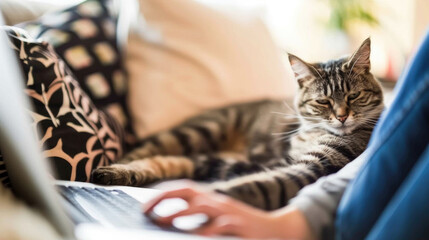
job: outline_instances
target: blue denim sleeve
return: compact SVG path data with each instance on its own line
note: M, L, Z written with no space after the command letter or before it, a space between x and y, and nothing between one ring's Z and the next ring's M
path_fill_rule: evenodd
M380 125L374 131L368 151L368 160L359 172L355 179L351 181L344 194L337 211L336 224L336 239L364 239L378 220L423 153L429 142L429 35L427 35L404 75L399 84L399 90L392 105L380 121ZM406 226L397 226L404 228Z
M391 240L398 239L427 239L429 235L429 229L427 226L429 222L429 205L427 204L429 201L429 188L426 186L429 181L429 146L428 146L403 183L388 204L376 223L372 228L366 239L370 240L377 239L387 239Z
M393 159L401 158L405 160L414 155L403 156L410 153L404 150L414 151L415 160L423 150L429 136L429 113L423 112L419 115L408 115L414 106L418 112L423 109L428 110L429 101L425 104L422 95L429 91L429 36L428 34L413 59L404 72L399 81L395 90L395 99L390 108L382 114L381 118L374 131L368 148L362 155L335 174L320 179L315 183L302 189L295 198L291 199L290 204L301 210L309 223L316 237L320 239L332 239L336 237L342 239L363 239L376 220L401 181L405 176L407 171L412 167L412 163L397 165ZM371 162L377 162L380 157L375 156L384 145L384 152L393 152L383 158L386 162L380 162L379 166L368 168ZM411 126L404 126L405 117L409 117ZM414 131L415 135L407 133L407 127L411 127ZM396 131L394 142L389 141ZM386 186L391 190L389 192L385 191ZM374 198L378 204L373 205ZM400 126L403 131L398 133ZM413 123L412 119L419 120ZM420 101L421 105L415 105ZM369 168L371 173L367 175Z

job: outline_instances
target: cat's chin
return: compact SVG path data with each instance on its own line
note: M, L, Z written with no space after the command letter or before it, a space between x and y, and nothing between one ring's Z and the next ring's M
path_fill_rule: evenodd
M346 126L334 127L328 126L327 129L328 131L333 133L337 135L342 135L340 136L352 134L355 129L355 127L353 126Z

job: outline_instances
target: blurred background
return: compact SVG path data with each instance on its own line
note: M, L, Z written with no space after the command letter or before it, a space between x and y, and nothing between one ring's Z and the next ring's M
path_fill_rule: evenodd
M83 3L78 5L83 0L0 0L0 9L7 25L17 25L30 33L29 42L44 40L51 44L70 68L70 72L76 75L74 88L77 95L69 98L80 98L82 93L90 94L83 107L90 111L91 101L111 115L111 121L118 123L118 139L125 134L124 141L132 145L135 141L175 126L187 119L209 109L245 102L267 99L285 99L294 95L297 87L285 52L292 53L309 62L320 62L353 53L366 38L372 37L371 54L372 72L382 81L387 106L392 99L392 89L429 25L429 0L178 0L119 0ZM118 157L109 150L115 144L110 141L94 143L95 148L88 150L87 137L98 140L98 130L85 131L73 128L80 118L52 121L52 110L45 116L47 110L32 113L37 122L46 121L39 126L49 127L50 131L39 129L44 135L39 140L40 146L49 146L49 155L58 173L63 172L62 180L89 181L89 173L94 168L111 162L105 161L93 162L87 159L108 159ZM6 229L12 232L22 232L22 225L10 218L19 214L6 213L0 230L2 237ZM28 94L33 86L45 84L50 79L44 75L45 71L33 71L38 77L28 74ZM71 107L63 107L62 98L56 96L48 108L56 109L56 120L70 112ZM0 154L0 183L10 184L5 165ZM93 110L86 119L98 118ZM71 141L62 145L62 137L67 136ZM9 210L13 210L13 206L1 205ZM117 152L127 151L119 146ZM47 239L46 235L36 234L42 238ZM106 5L97 7L100 2ZM24 229L28 235L33 233Z
M392 89L429 25L429 5L425 0L215 0L117 0L108 2L119 16L116 40L123 54L122 63L127 73L127 90L126 97L136 131L140 137L168 128L207 109L261 99L281 99L295 95L296 87L286 52L292 53L309 62L319 62L352 54L366 38L371 37L371 57L372 73L381 80L385 91L386 106L392 101ZM6 22L12 25L41 17L41 21L61 31L54 11L82 2L82 0L64 0L60 1L42 0L1 0L0 9L5 12ZM91 31L91 25L80 24L79 30ZM105 89L104 81L101 85L90 85L95 89ZM54 12L54 21L49 20L49 11Z
M181 10L173 14L168 10L155 14L155 20L149 16L148 21L149 28L143 27L145 42L164 41L167 57L174 56L175 51L185 51L188 59L197 59L201 61L207 58L220 60L215 64L205 62L201 65L213 72L206 76L196 75L198 66L194 66L188 72L177 63L169 63L169 67L178 66L172 75L165 72L155 74L165 74L164 80L158 79L157 82L169 82L169 87L163 86L160 92L155 91L154 80L133 86L133 79L146 79L153 77L152 67L148 73L141 73L140 65L152 65L144 59L158 59L147 52L157 49L156 45L135 46L131 43L132 48L140 49L140 56L125 63L129 73L132 89L152 89L147 92L134 93L144 99L136 100L139 112L141 105L149 100L160 102L172 102L165 99L165 89L174 88L173 92L185 98L191 94L197 99L204 99L206 103L197 101L180 102L181 114L188 116L195 114L203 109L221 106L233 102L246 101L271 91L273 96L279 96L278 88L290 96L294 94L291 72L286 54L281 54L283 66L272 67L273 62L269 58L263 59L261 52L269 52L266 39L263 45L256 40L237 35L244 33L260 39L267 35L259 25L248 19L260 19L266 26L277 48L282 51L292 53L309 62L319 62L343 56L354 52L364 39L371 37L372 45L371 56L372 72L382 83L385 90L385 104L390 104L392 90L404 67L429 25L429 5L426 0L246 0L193 0L200 4L216 10L221 15L212 15L223 19L222 14L226 14L236 19L243 15L243 22L233 26L227 23L237 21L227 18L225 29L207 29L212 36L221 37L219 33L229 34L224 41L229 39L242 47L254 45L248 52L235 52L234 44L228 45L233 48L214 50L209 43L213 37L195 38L194 33L204 33L205 27L194 29L193 22L209 24L211 17L203 16L211 11L198 12L199 7L195 6L192 11L187 12L180 5L189 5L188 1L176 1L153 4L158 6L146 6L142 8ZM25 0L18 4L32 3L31 12L36 13L40 6L40 16L48 5L52 10L81 2L83 0L64 0L60 1L40 0ZM247 63L242 63L245 55L261 59L253 61L254 66L260 66L262 75L239 72L238 67L252 69L251 58L245 56ZM219 51L229 51L232 56L241 56L238 62L227 62L225 56L217 56ZM132 0L122 0L128 5L129 15L133 15L137 8ZM159 29L156 22L160 20L159 15L172 26L169 30L164 29L165 25ZM230 78L219 75L219 66L230 74ZM185 104L195 110L186 115ZM205 58L199 55L200 49L205 49ZM171 82L165 79L178 79L181 75L183 80ZM243 88L241 82L247 80L247 89ZM180 48L174 42L178 40L183 41ZM220 45L225 43L218 39L213 42ZM282 67L286 70L287 77L280 72ZM185 84L190 78L194 79L192 84ZM143 5L152 1L139 0ZM272 77L266 76L264 71L269 71ZM220 18L216 25L223 27ZM15 19L15 22L23 21L29 19ZM155 122L166 117L160 115ZM128 42L127 37L123 37L123 43ZM129 99L135 99L131 91ZM175 48L174 52L167 52L171 48ZM134 74L131 66L136 65ZM271 79L278 75L278 81ZM191 49L186 48L188 44L192 45ZM281 84L280 79L287 79ZM205 77L207 81L199 81ZM146 12L152 14L152 9ZM14 18L20 18L15 13ZM165 63L172 61L164 59ZM220 77L214 80L212 76ZM179 14L193 16L186 17ZM219 95L215 91L224 93ZM210 97L208 91L213 93ZM261 93L250 93L257 91Z
M372 43L372 52L371 57L373 72L380 78L390 81L395 81L403 69L405 63L429 25L429 3L425 0L410 0L406 1L398 0L197 0L211 6L226 9L237 12L246 12L259 15L268 26L278 46L309 61L318 61L325 60L353 52L365 38L371 37Z
M372 43L372 52L371 57L373 73L383 80L390 81L395 81L402 71L406 61L410 56L429 25L429 5L426 0L409 0L405 1L399 0L194 0L217 9L235 14L255 15L262 19L269 29L277 45L284 50L295 54L309 61L321 61L352 53L366 37L371 37ZM65 0L59 1L41 0L33 1L45 3L53 6L57 5L62 6L66 3L75 4L83 0Z

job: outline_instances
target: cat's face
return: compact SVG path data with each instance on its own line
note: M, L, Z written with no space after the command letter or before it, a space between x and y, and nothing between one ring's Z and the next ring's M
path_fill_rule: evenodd
M358 127L373 126L380 114L383 108L383 97L381 88L378 82L370 72L370 40L366 39L359 49L350 57L331 61L324 63L309 64L295 56L289 54L289 59L299 85L299 90L295 100L295 104L300 116L304 127L311 128L315 127L322 128L339 135L346 135L351 133Z

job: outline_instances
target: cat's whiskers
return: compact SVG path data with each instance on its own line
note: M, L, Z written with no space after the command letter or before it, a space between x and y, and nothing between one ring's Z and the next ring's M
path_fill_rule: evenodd
M287 141L291 138L295 136L298 132L302 131L302 129L297 129L296 131L283 136L278 136L278 138L274 140L281 141ZM315 126L315 127L307 129L304 130L307 131L315 128L318 126Z
M299 129L294 129L296 130L293 130L286 132L272 133L272 135L277 136L282 136L291 134L295 133L299 131Z
M377 120L369 119L365 119L358 121L359 124L364 123L371 123L375 125L378 121Z
M309 120L307 121L314 120L320 122L325 122L325 123L329 122L329 120L318 118L306 117L302 117L301 115L300 120Z
M290 106L289 105L286 101L285 99L283 102L283 103L285 106L286 107L293 112L296 112L296 110Z
M366 119L361 122L363 123L370 123L375 125L378 121L376 120L370 119Z
M319 126L315 126L311 128L301 129L303 128L298 128L290 131L277 133L272 133L272 135L277 136L281 136L290 135L294 134L303 130L310 130L315 128Z
M378 118L374 118L376 117L372 118L368 118L356 119L355 122L356 120L356 125L359 126L370 127L374 127L374 125L376 125L378 121Z
M288 119L303 119L322 121L322 122L325 121L327 122L328 120L323 119L315 117L308 117L300 115L290 114L283 113L279 112L272 112L270 113L277 114L283 116L283 118Z
M275 124L282 125L300 125L303 124L299 121L291 122L292 121L288 121L286 122L278 122Z
M290 131L277 133L272 133L272 135L276 136L280 137L279 138L275 140L285 140L291 137L297 133L301 131L308 131L324 125L321 123L316 123L312 124L307 124L296 129Z

